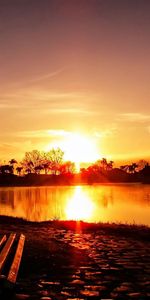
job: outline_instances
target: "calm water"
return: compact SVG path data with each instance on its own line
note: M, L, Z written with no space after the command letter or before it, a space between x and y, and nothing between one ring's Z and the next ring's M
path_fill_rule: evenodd
M150 225L150 185L130 184L119 184L117 185L97 185L93 186L51 187L28 187L0 188L0 214L4 215L22 217L28 220L36 221L40 221L52 219L81 219L86 221L99 222L97 221L108 222L113 222L132 223Z

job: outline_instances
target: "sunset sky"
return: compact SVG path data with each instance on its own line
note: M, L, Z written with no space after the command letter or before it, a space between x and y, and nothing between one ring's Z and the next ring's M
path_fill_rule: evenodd
M94 160L100 156L115 160L131 160L150 157L150 0L0 0L0 142L0 161L11 158L22 159L25 151L29 151L35 149L46 150L59 145L68 147L70 139L73 140L71 145L78 149L82 148L82 137L83 139L83 149L93 147L95 152ZM68 154L67 159L74 159Z

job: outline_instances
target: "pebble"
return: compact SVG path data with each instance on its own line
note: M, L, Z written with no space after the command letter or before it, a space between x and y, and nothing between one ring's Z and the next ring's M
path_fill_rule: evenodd
M128 293L128 296L133 298L137 298L137 296L139 300L141 298L139 298L141 295L141 293L137 293L139 292L135 293Z
M106 287L105 286L95 285L96 286L92 285L87 285L89 286L85 286L84 285L85 289L94 291L99 290L97 291L102 291L106 290Z
M69 283L72 284L82 285L86 283L85 282L81 280L77 279L74 280Z
M48 297L42 297L39 299L44 300L52 300L52 298Z
M98 291L85 290L81 291L80 290L81 295L93 297L98 297L99 295L99 291Z
M40 294L42 296L48 296L49 294L47 290L42 290L37 293Z
M15 297L16 295L16 299L20 299L23 300L31 298L30 297L30 295L26 294L16 294Z
M120 285L122 286L116 288L115 290L114 288L114 291L119 292L128 292L129 291L129 287L124 285Z
M60 285L60 282L54 281L55 282L51 281L41 281L41 284L46 285Z

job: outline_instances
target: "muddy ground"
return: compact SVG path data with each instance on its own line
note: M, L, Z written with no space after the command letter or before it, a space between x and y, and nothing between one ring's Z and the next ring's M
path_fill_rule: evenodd
M18 238L20 233L24 233L26 237L22 259L16 285L12 288L8 288L7 284L2 275L7 276L9 265L9 261L6 265L2 273L0 281L0 299L53 299L69 299L75 299L137 299L139 300L150 299L150 228L126 225L106 224L88 224L81 222L66 222L60 221L37 223L33 223L7 217L0 217L0 237L5 233L8 237L11 232L16 232ZM12 254L16 247L15 242L12 248Z

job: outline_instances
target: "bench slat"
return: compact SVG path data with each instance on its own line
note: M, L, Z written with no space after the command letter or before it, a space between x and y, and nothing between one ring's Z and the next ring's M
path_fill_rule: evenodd
M0 274L2 270L2 269L8 254L14 241L16 234L10 234L10 235L5 245L0 254Z
M19 240L15 256L9 272L7 279L8 281L14 284L16 281L17 276L21 260L24 244L25 240L25 236L22 234L21 233Z
M6 240L6 235L5 235L1 238L0 243L0 248Z

